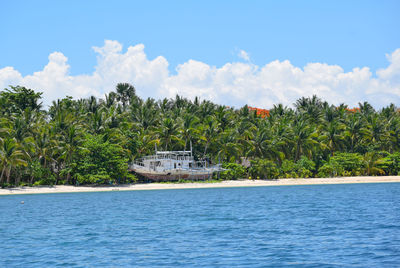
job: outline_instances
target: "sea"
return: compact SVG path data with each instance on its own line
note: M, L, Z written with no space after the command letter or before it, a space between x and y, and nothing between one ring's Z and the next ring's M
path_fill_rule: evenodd
M134 191L21 195L0 196L0 267L400 267L400 183L256 187Z

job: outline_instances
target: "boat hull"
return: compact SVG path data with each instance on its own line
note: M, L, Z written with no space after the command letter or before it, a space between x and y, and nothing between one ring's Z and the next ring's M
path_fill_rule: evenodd
M144 173L137 173L153 181L170 181L189 180L206 180L211 178L213 174L162 174Z
M141 168L137 166L130 168L130 170L144 177L153 181L168 181L191 180L202 180L211 179L212 175L215 170L211 169L191 170L177 169L162 171L158 171Z

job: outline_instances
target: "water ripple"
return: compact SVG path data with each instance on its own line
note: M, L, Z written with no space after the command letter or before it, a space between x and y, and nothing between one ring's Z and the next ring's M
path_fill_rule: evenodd
M400 183L384 184L333 185L210 189L64 194L46 195L0 196L0 267L86 267L90 266L107 267L129 266L144 267L188 267L195 266L218 267L400 267ZM20 205L21 197L26 202Z

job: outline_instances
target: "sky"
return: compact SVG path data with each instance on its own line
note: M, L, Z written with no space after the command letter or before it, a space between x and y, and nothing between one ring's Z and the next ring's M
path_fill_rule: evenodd
M0 34L0 89L13 85L22 85L43 93L45 104L68 95L78 99L92 95L99 97L115 89L116 83L125 82L133 84L142 98L172 98L178 94L192 99L196 96L225 105L240 107L246 104L262 108L271 108L274 104L281 103L291 106L299 97L316 95L333 104L345 103L353 107L366 100L378 108L391 104L400 105L400 1L342 1L338 0L332 1L207 1L119 1L23 1L0 1Z

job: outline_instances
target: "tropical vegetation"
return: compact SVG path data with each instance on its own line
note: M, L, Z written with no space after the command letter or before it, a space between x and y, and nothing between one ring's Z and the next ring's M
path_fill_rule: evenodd
M76 184L102 184L134 182L141 178L128 172L128 162L154 152L155 145L163 150L188 150L191 142L195 159L205 159L214 163L221 162L227 170L218 175L220 179L235 179L240 178L263 179L369 175L400 175L400 111L393 103L377 111L367 102L359 103L359 107L350 109L346 104L334 106L314 96L301 98L295 102L293 108L278 104L267 110L245 106L237 109L197 98L192 101L179 96L172 99L143 99L138 96L134 87L126 83L121 83L101 100L93 96L83 99L66 98L55 100L46 110L42 103L42 93L20 86L12 86L0 92L0 183L3 187L11 185Z

